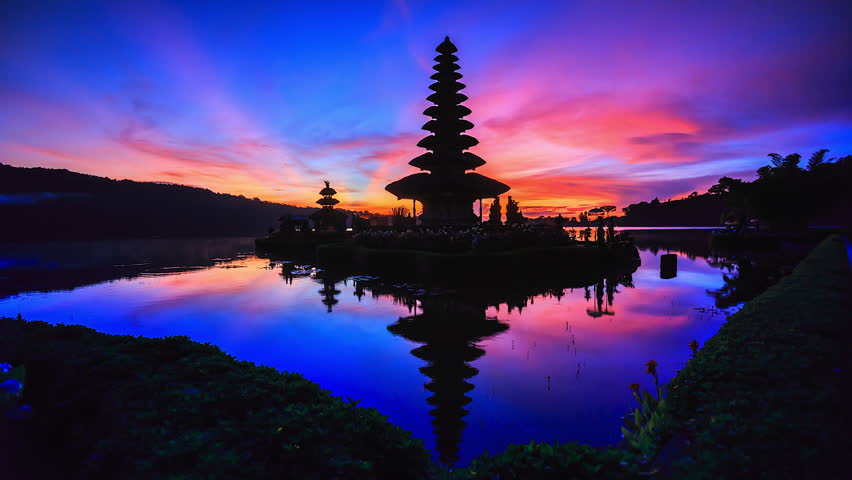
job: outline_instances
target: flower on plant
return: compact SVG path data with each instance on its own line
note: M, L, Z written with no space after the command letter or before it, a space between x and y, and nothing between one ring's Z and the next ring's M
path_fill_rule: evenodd
M629 386L630 389L635 392L639 392L640 388L640 384L638 383L630 383Z
M699 347L699 343L695 340L693 338L693 340L688 343L690 344L688 344L694 354L696 354Z
M646 363L647 370L646 373L654 375L656 375L656 368L658 364L655 360L650 360L650 361Z
M3 362L5 363L0 363L0 373L5 373L9 372L13 368L11 364L7 363Z
M11 394L16 394L22 390L23 386L21 382L15 379L8 379L0 384L0 391Z

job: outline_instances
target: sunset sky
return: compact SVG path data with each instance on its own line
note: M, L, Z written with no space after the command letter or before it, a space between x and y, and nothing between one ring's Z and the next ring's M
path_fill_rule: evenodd
M655 197L674 198L705 189L724 175L750 179L771 152L804 154L828 147L835 156L852 154L852 35L850 2L719 1L475 2L366 1L328 2L43 2L5 0L0 19L0 162L17 166L55 167L114 178L178 183L298 205L313 204L325 178L332 180L344 208L386 211L399 202L383 186L417 170L406 163L424 151L414 145L428 132L422 131L435 46L448 34L457 46L474 128L469 133L481 142L471 150L489 162L477 171L508 184L527 216L560 212L572 214L601 204L624 205Z

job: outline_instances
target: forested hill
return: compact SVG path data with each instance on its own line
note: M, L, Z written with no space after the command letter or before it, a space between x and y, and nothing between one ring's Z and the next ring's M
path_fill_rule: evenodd
M618 224L624 226L713 226L720 225L725 205L722 196L706 194L700 195L694 194L689 197L677 200L661 201L655 199L650 202L642 202L630 205L622 210L625 215L617 219Z
M136 238L147 237L234 236L265 234L269 226L277 226L277 219L284 214L309 214L317 209L296 207L226 194L215 193L206 189L179 185L111 179L56 169L16 167L0 164L0 239Z

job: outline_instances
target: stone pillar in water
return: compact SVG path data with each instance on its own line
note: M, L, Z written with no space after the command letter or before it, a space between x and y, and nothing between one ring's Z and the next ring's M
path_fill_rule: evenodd
M660 279L668 279L673 278L677 276L677 254L664 254L660 256L661 261L660 266Z

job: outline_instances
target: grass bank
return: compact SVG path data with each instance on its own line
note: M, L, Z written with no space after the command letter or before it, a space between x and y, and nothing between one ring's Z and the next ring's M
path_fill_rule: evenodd
M672 459L671 477L680 479L759 478L785 479L814 478L843 478L837 474L847 473L845 440L852 425L849 410L852 369L852 275L845 242L837 235L825 240L786 277L762 294L750 301L722 327L668 385L667 403L678 427L671 449L679 452Z

